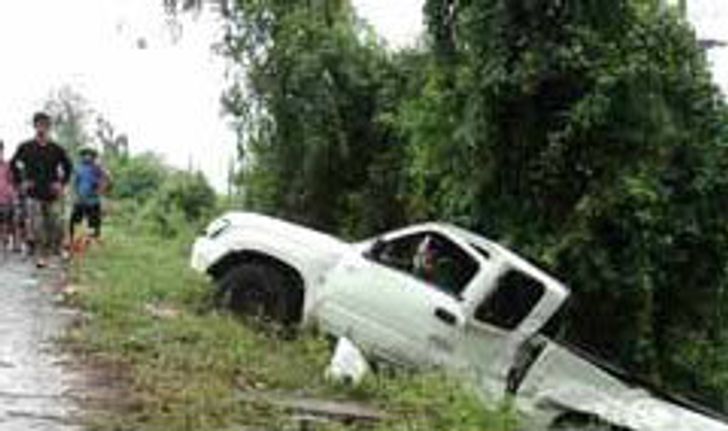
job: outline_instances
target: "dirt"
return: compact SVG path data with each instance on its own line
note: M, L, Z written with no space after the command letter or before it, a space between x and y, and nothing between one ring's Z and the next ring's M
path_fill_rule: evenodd
M37 430L70 431L81 430L80 419L78 376L66 366L73 361L61 352L55 341L75 317L74 311L61 307L58 303L59 290L63 283L63 273L58 265L54 268L38 271L28 262L13 255L0 259L0 429L6 431Z

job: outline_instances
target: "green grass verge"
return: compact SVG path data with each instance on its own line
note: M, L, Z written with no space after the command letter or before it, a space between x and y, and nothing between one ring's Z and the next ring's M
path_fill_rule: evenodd
M452 381L440 376L373 376L356 389L338 387L327 382L322 376L330 355L327 343L313 335L304 335L295 341L283 341L250 329L233 316L213 310L209 305L210 286L208 281L189 270L187 264L191 235L176 239L166 239L142 234L117 226L109 229L103 245L94 248L73 270L73 278L79 288L73 300L90 318L69 334L67 341L80 353L126 370L128 391L133 402L123 408L89 416L91 430L181 430L286 429L289 417L272 409L235 400L240 390L277 391L287 394L302 394L330 399L354 399L388 412L394 418L377 426L381 430L506 431L515 429L513 416L503 409L495 412L485 410L479 400ZM333 425L325 429L357 429L357 425Z

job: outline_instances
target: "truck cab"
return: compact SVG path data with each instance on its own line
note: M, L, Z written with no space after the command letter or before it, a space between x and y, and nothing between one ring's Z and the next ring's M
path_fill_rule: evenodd
M356 245L325 278L319 290L314 313L320 325L332 333L352 339L371 356L387 361L422 367L443 367L469 374L488 395L497 399L502 398L513 383L514 369L521 347L539 331L560 308L568 296L568 289L542 271L497 244L451 225L433 223L400 230Z

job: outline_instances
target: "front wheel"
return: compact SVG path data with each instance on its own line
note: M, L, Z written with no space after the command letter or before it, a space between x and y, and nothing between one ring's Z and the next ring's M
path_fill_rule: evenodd
M242 315L264 322L274 322L289 327L296 323L301 312L297 308L301 306L297 300L297 295L303 291L296 286L292 286L285 273L273 266L254 262L248 262L236 265L229 270L218 280L217 285L216 303Z
M624 428L615 427L604 422L595 417L576 415L566 415L561 418L557 419L549 428L550 431L631 431Z

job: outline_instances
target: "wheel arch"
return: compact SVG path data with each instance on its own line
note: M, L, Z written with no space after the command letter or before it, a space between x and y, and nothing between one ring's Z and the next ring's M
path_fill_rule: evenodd
M294 277L304 286L305 282L302 273L294 264L287 262L282 259L267 253L253 250L237 250L229 253L219 259L207 269L207 273L215 279L220 277L233 267L242 263L259 263L273 266L285 272Z
M236 250L224 256L208 268L207 272L214 280L218 280L224 276L229 270L241 264L248 263L255 263L274 268L284 275L287 281L286 286L287 293L295 304L300 314L294 319L299 323L303 322L304 316L306 282L302 272L291 263L287 262L282 259L263 252L251 250Z

